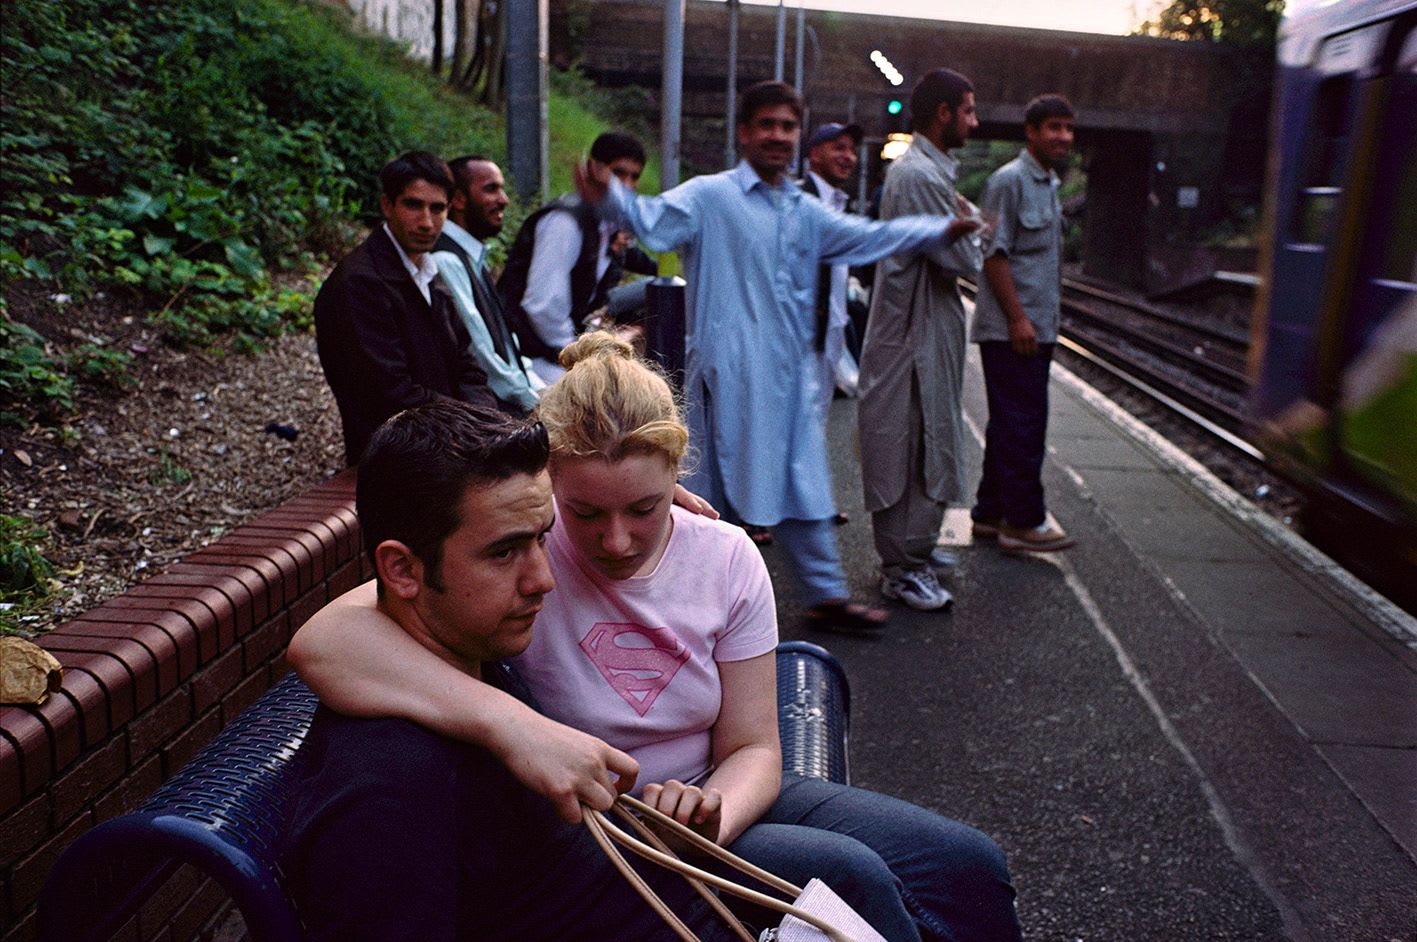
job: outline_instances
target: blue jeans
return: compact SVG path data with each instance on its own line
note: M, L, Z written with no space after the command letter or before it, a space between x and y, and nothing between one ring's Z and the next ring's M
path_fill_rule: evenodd
M768 812L729 847L735 853L801 887L813 877L822 879L890 942L941 940L952 942L1005 942L1022 938L1013 903L1015 895L1002 850L986 834L904 801L870 791L785 773L780 796Z
M1055 344L1039 342L1037 355L1027 358L1015 353L1008 341L989 341L979 343L988 404L983 470L972 514L973 519L1002 519L1014 527L1033 528L1047 519L1041 473L1045 454L1049 372Z

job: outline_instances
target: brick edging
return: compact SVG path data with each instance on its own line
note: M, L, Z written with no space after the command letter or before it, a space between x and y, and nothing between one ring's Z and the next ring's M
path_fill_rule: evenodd
M366 578L354 501L354 471L344 472L232 531L138 586L61 625L37 641L64 665L64 686L41 707L0 706L0 924L13 928L3 939L33 938L33 903L55 859L71 841L96 824L132 810L242 710L289 670L283 655L291 633L325 603Z

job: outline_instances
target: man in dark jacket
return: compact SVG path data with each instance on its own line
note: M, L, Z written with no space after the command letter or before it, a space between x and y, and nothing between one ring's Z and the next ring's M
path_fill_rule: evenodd
M357 464L374 429L399 410L440 399L450 399L497 407L485 374L469 351L470 338L429 254L441 232L453 190L453 179L444 161L427 152L408 152L381 170L383 224L338 264L321 289L314 304L318 353L341 415L348 464Z

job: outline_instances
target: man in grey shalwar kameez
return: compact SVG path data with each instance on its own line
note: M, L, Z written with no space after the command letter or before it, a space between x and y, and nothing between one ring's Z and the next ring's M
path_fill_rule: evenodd
M882 569L882 594L918 609L940 609L951 603L951 594L939 584L935 571L954 561L935 547L947 503L963 497L963 423L960 400L966 348L966 322L956 276L976 276L983 261L977 239L963 238L916 255L896 255L879 262L861 364L859 421L865 506L872 515L873 534ZM963 145L977 122L972 86L963 75L940 68L923 77L910 96L914 142L888 171L881 198L880 219L919 214L958 215L969 210L955 192L956 162L947 151Z

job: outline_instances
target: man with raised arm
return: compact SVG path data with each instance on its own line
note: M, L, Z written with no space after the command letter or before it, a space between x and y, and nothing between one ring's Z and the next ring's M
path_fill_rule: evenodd
M967 238L913 257L896 256L878 263L861 365L859 422L865 507L871 513L874 543L881 562L881 593L919 610L938 610L950 604L953 596L937 580L937 571L953 565L953 557L936 546L947 503L964 497L964 423L960 404L967 342L965 314L957 283L958 276L976 277L983 255L973 240ZM914 87L910 100L913 140L908 150L888 169L878 210L882 219L921 213L971 215L954 187L958 164L949 151L962 146L977 123L973 86L966 77L947 68L928 72Z
M816 349L815 301L819 264L859 264L952 241L978 225L972 221L934 217L903 218L885 224L836 213L802 193L786 174L801 131L802 102L794 90L782 82L762 82L745 89L738 108L737 137L743 160L734 170L696 177L658 197L638 197L594 163L577 169L580 195L654 251L681 250L688 284L685 395L693 444L701 460L687 484L739 522L772 528L787 552L812 628L853 632L879 630L886 613L851 602L832 523L836 513L819 402L821 358Z
M513 245L497 286L509 317L538 375L549 384L564 372L558 361L559 353L581 334L586 316L606 305L625 271L649 275L657 274L657 263L631 244L630 238L572 193L539 209L525 221ZM643 146L635 136L609 130L596 137L588 155L630 189L636 190L647 159Z
M341 415L348 465L356 465L374 429L399 410L442 398L495 406L496 400L487 385L487 376L469 351L470 338L430 255L441 233L454 187L447 164L431 153L415 151L404 154L381 169L381 208L385 222L338 264L316 296L314 311L319 359Z
M586 830L566 822L548 802L523 784L525 768L506 765L508 749L544 761L530 743L555 745L558 730L601 771L585 800L603 809L638 772L633 758L541 716L498 687L507 683L495 663L526 650L543 596L554 587L543 543L554 517L545 429L489 410L443 400L401 412L375 431L359 469L357 505L366 552L376 573L380 608L414 641L467 675L487 682L467 722L484 724L483 748L455 742L411 721L344 717L321 703L295 765L287 873L311 942L444 942L545 939L599 942L608 938L670 940L676 936L613 867ZM645 876L670 906L706 940L732 937L680 878L647 870Z

